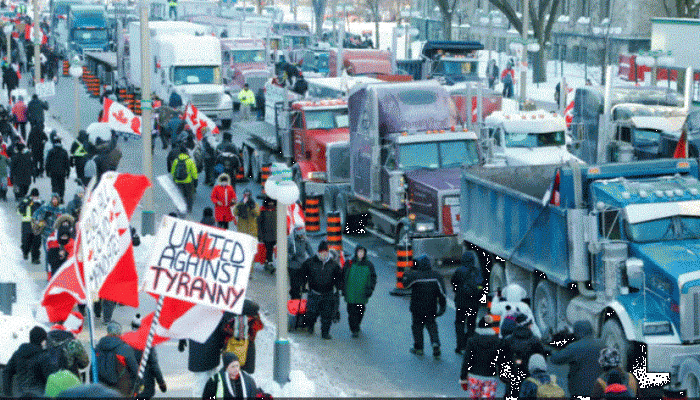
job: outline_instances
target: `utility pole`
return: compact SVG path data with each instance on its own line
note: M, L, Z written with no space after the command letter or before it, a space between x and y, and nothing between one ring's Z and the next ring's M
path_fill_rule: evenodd
M144 174L151 182L153 181L151 143L152 139L152 124L151 117L152 111L151 88L151 74L149 24L149 17L148 13L149 9L148 0L141 0L140 5L140 29L141 71L141 107L142 111L141 122L141 130L143 141L143 170ZM155 219L153 199L153 191L152 186L147 188L143 196L142 229L142 235L153 235L155 232Z
M526 98L527 73L528 61L528 54L527 43L529 27L529 0L523 0L523 23L522 36L523 44L521 64L520 101L521 107L525 104Z
M35 87L41 80L41 67L40 56L41 34L40 26L39 21L39 9L38 0L32 0L33 13L33 17L34 37L32 38L34 42L34 81Z

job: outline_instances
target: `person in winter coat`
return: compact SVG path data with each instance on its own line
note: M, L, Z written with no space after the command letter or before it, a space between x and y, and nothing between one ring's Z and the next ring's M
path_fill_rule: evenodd
M291 235L288 236L288 267L290 287L290 299L300 299L302 289L304 285L304 277L301 270L301 266L303 262L314 255L313 249L307 238L303 227L296 227Z
M76 252L74 239L75 235L75 221L73 217L67 213L57 218L54 227L54 231L47 241L47 263L48 267L47 271L49 280L63 264L69 258Z
M205 175L205 185L212 186L214 185L215 175L215 167L217 155L216 148L212 145L213 139L213 135L208 129L203 136L203 138L201 142L203 151L203 156Z
M3 84L7 87L8 95L8 99L11 98L11 92L17 88L19 84L19 78L17 75L17 73L12 65L8 65L6 69L4 70L3 75ZM17 60L16 59L13 55L13 59Z
M117 135L112 131L112 138L109 142L102 141L98 138L96 141L96 156L95 154L96 171L98 179L107 171L116 171L122 157L122 153L117 144Z
M520 387L521 382L528 376L527 364L530 358L534 354L544 354L544 349L539 339L532 334L529 325L532 324L532 320L524 314L516 314L514 320L515 324L512 335L504 336L504 351L506 359L510 364L510 377L510 396L517 397Z
M211 200L215 207L214 209L216 222L218 226L224 229L228 229L230 221L233 221L233 215L231 208L235 205L237 200L234 188L230 183L230 178L228 174L222 173L217 179L216 184L211 193Z
M188 214L192 212L194 201L194 196L197 185L198 177L198 173L196 165L194 161L185 148L181 147L180 149L180 153L173 162L170 172L176 185L177 185L186 201ZM185 163L186 167L186 176L183 178L178 176L178 164Z
M427 256L423 255L415 259L415 267L405 274L403 278L403 284L406 289L412 289L410 308L412 316L412 331L415 345L409 350L414 354L423 355L423 329L427 327L433 350L433 356L437 358L441 355L439 335L435 318L444 314L446 310L446 292L442 276L437 272L431 269L431 263Z
M477 333L469 337L466 341L464 349L465 350L460 375L460 383L465 391L469 391L468 396L473 399L482 398L493 398L498 396L502 385L499 379L499 367L504 361L504 356L502 346L502 340L496 335L486 335Z
M359 337L360 325L364 315L365 307L374 290L377 279L377 275L373 263L367 259L366 249L361 246L357 246L355 250L355 255L351 261L344 267L344 280L343 295L347 304L348 320L350 330L353 337Z
M336 312L336 294L335 289L342 290L343 286L343 277L341 267L336 261L331 258L327 242L324 239L319 245L317 254L305 261L301 267L301 272L308 284L309 293L307 306L306 321L309 333L313 334L314 330L314 326L319 316L321 317L321 328L322 338L328 340L332 339L329 333L332 321Z
M217 223L214 217L214 210L210 207L205 207L203 210L203 215L201 220L200 221L201 224L207 225L212 227L216 227Z
M41 236L33 234L31 227L32 215L41 207L42 203L39 198L39 192L37 188L33 188L29 196L23 199L18 206L18 211L22 218L21 233L21 249L23 254L23 258L27 260L31 252L32 264L40 264L40 258Z
M10 174L13 185L15 199L19 200L25 197L30 186L34 169L34 164L29 150L21 143L17 143L15 147L16 151L14 155L12 155L10 163Z
M592 398L603 398L606 394L606 389L610 383L609 376L612 371L617 371L622 378L620 383L624 384L631 397L636 397L638 393L638 383L636 377L632 374L624 371L621 367L621 356L618 350L614 348L607 347L601 350L598 362L604 371L597 379L597 383Z
M527 292L519 284L510 284L505 287L501 293L499 291L492 301L490 312L493 315L501 315L500 327L502 331L502 326L507 316L518 314L524 314L533 321L534 317L532 311L529 305L523 301L527 296ZM537 324L533 323L530 328L534 335L539 338L542 336ZM505 336L501 332L501 338ZM500 297L502 293L503 298Z
M499 69L494 59L491 59L488 61L486 74L488 79L488 85L489 89L493 89L495 84L495 82L498 77L499 73Z
M259 312L260 307L257 303L249 299L245 299L242 310L241 315L234 315L224 326L224 331L226 335L226 345L223 352L235 352L230 346L236 341L232 339L241 340L247 338L248 342L247 348L245 352L245 360L242 362L241 369L250 374L255 373L256 359L256 355L255 340L258 332L264 328Z
M501 80L503 84L503 98L513 98L513 88L515 80L515 73L513 69L514 64L511 59L507 64L505 69L501 72Z
M233 353L224 353L223 358L223 368L208 380L200 397L204 400L208 400L213 398L226 400L233 399L254 399L260 391L257 386L252 376L241 370L240 363L237 356Z
M18 397L25 393L38 393L40 397L44 390L44 386L39 375L39 361L44 350L43 348L47 335L46 330L36 325L29 333L29 343L24 343L14 352L3 371L3 383L4 395L10 397Z
M576 340L570 343L563 349L553 353L550 358L550 362L558 365L565 364L569 364L568 381L569 396L590 396L595 393L596 379L602 374L603 370L598 361L601 351L604 347L600 339L594 338L592 325L589 321L581 320L574 323L574 336Z
M170 98L169 96L168 106L174 109L178 109L183 106L183 103L182 98L174 89L171 93Z
M64 369L70 372L75 376L79 376L80 370L86 368L89 364L89 358L86 350L79 340L77 340L72 332L58 329L52 329L47 335L46 349L40 360L40 366L41 376L44 381L48 383L49 377L53 374Z
M26 125L27 123L27 106L24 102L23 96L19 96L12 108L12 112L13 118L18 127L22 137L26 141L27 139Z
M521 385L518 397L520 399L537 399L538 383L541 385L552 383L556 384L556 378L554 375L550 376L547 372L548 371L547 364L543 355L537 353L530 356L527 367L530 375Z
M32 97L27 106L27 119L31 126L33 130L34 126L43 131L44 127L45 119L44 111L49 109L48 103L44 101L40 100L37 94L33 94Z
M149 354L149 357L146 363L146 368L144 372L142 383L143 385L141 390L136 397L140 399L151 399L155 394L155 386L157 382L160 391L164 393L167 391L167 386L162 374L159 364L156 349L152 348ZM141 360L143 352L133 348L136 360ZM137 330L140 326L140 320L132 321L132 329Z
M77 221L79 218L83 200L85 189L79 186L77 189L73 199L66 205L66 212L72 216Z
M85 178L85 166L87 162L93 155L91 151L91 146L87 132L84 130L80 130L79 134L72 144L70 150L70 164L75 167L77 177L85 187L88 183Z
M30 129L29 137L27 142L30 149L31 149L32 159L34 163L32 170L37 177L43 173L44 169L44 152L45 144L49 139L44 130L34 129Z
M107 336L103 337L98 343L95 349L97 355L98 373L101 382L110 387L116 390L125 396L131 396L134 387L134 383L138 373L138 364L133 349L120 338L122 332L121 327L118 323L112 321L107 326ZM116 368L111 370L107 369L103 369L103 365L109 366L113 364L109 362L102 364L101 359L107 359L112 356L116 356Z
M3 150L0 154L0 200L5 201L7 200L7 182L9 174L10 166L10 160L7 154ZM0 137L0 143L2 142L1 135Z
M66 180L70 173L70 159L68 153L62 146L60 139L56 138L53 143L53 148L48 153L46 159L46 174L50 177L51 181L52 192L57 193L63 198L65 194L65 188Z
M272 266L274 250L274 247L276 243L276 202L272 199L266 196L263 200L263 204L260 210L260 214L258 218L258 238L260 242L264 243L266 252L266 262L265 269L273 273L274 269Z
M183 352L186 346L189 346L188 370L194 373L194 381L192 384L192 397L197 398L201 397L205 386L209 379L217 373L222 350L225 345L225 341L226 337L224 329L226 323L235 315L229 312L225 312L219 324L206 341L202 343L192 340L180 340L178 347L178 351Z
M41 234L42 238L42 242L45 246L48 237L53 230L54 224L59 216L65 213L65 208L60 206L61 202L61 198L57 193L53 193L49 202L44 204L36 210L32 217L32 219L44 224L44 227Z
M476 326L476 320L479 308L479 302L482 292L482 286L483 280L477 255L472 251L465 251L462 255L461 264L457 269L451 278L451 282L455 295L455 306L456 310L455 319L456 345L455 352L459 354L463 353L468 338L474 334Z
M62 369L56 372L55 372L48 377L45 389L44 396L50 398L54 398L63 392L70 389L81 386L82 383L77 375L66 369Z
M607 377L607 385L604 391L603 399L631 399L636 397L630 392L628 387L624 383L625 378L622 372L618 370L614 369L608 372Z
M234 214L237 218L237 228L238 232L247 234L256 238L258 237L258 224L257 220L260 214L260 208L253 198L252 193L249 189L245 189L244 191L242 200L234 207Z

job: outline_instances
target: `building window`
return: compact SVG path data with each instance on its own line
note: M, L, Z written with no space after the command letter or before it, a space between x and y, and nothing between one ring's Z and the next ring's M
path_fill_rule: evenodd
M581 0L581 16L588 17L590 16L590 2L587 0Z

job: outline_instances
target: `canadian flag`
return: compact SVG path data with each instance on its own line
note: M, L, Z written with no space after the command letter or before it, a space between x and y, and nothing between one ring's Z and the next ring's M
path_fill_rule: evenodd
M86 293L82 271L77 261L75 255L67 260L63 264L49 282L43 294L41 304L46 310L50 322L61 322L66 320L77 303L84 304L86 301Z
M304 213L300 204L299 203L295 203L288 206L286 219L287 221L287 226L288 236L297 227L305 227Z
M674 152L673 158L688 158L688 148L687 133L687 129L684 125L680 137Z
M156 314L152 312L142 319L140 327L136 330L122 334L121 339L133 348L140 351L145 350L147 339L153 322L154 314ZM157 332L153 339L152 347L162 343L168 341L169 337L160 336Z
M542 200L542 205L545 206L549 204L556 206L559 206L561 201L560 192L561 170L557 168L555 176L550 186L544 196Z
M573 98L566 107L564 112L565 120L567 128L569 128L573 120L573 112L574 106L575 104ZM573 88L567 87L567 93L571 93L573 90Z
M111 128L118 132L132 132L137 135L141 135L141 119L135 115L127 107L108 98L104 98L103 112L101 122L108 123Z
M190 103L188 103L185 112L185 119L195 134L198 140L202 140L204 133L205 128L209 129L213 134L218 134L219 130L215 123L204 114L200 112L197 108Z
M27 25L25 29L25 40L28 41L32 41L34 37L34 26L32 23L31 25ZM41 45L45 45L49 42L42 28L39 29L40 35L40 41Z
M156 335L162 337L168 337L172 339L190 339L202 343L206 341L219 324L224 314L222 310L216 308L177 299L166 297L162 306L161 313L156 330Z

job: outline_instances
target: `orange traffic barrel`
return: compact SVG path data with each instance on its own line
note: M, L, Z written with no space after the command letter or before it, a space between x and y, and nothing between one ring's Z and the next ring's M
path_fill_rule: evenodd
M307 196L305 200L305 228L307 232L320 232L320 196Z
M70 66L68 60L63 60L63 66L62 70L63 76L69 76L69 68Z
M134 100L134 110L133 110L136 115L141 115L141 98Z
M327 214L327 227L326 231L327 241L329 249L336 250L340 255L342 252L342 231L341 220L339 211L332 211Z
M260 177L261 181L260 183L264 185L264 184L271 174L271 163L262 164Z
M119 88L118 93L118 98L119 102L125 102L126 98L126 89L124 88Z
M410 241L405 241L397 244L396 249L396 255L397 259L396 264L396 284L394 289L390 293L391 295L402 296L410 294L410 290L405 288L403 284L403 280L404 274L407 268L413 268L413 250Z

